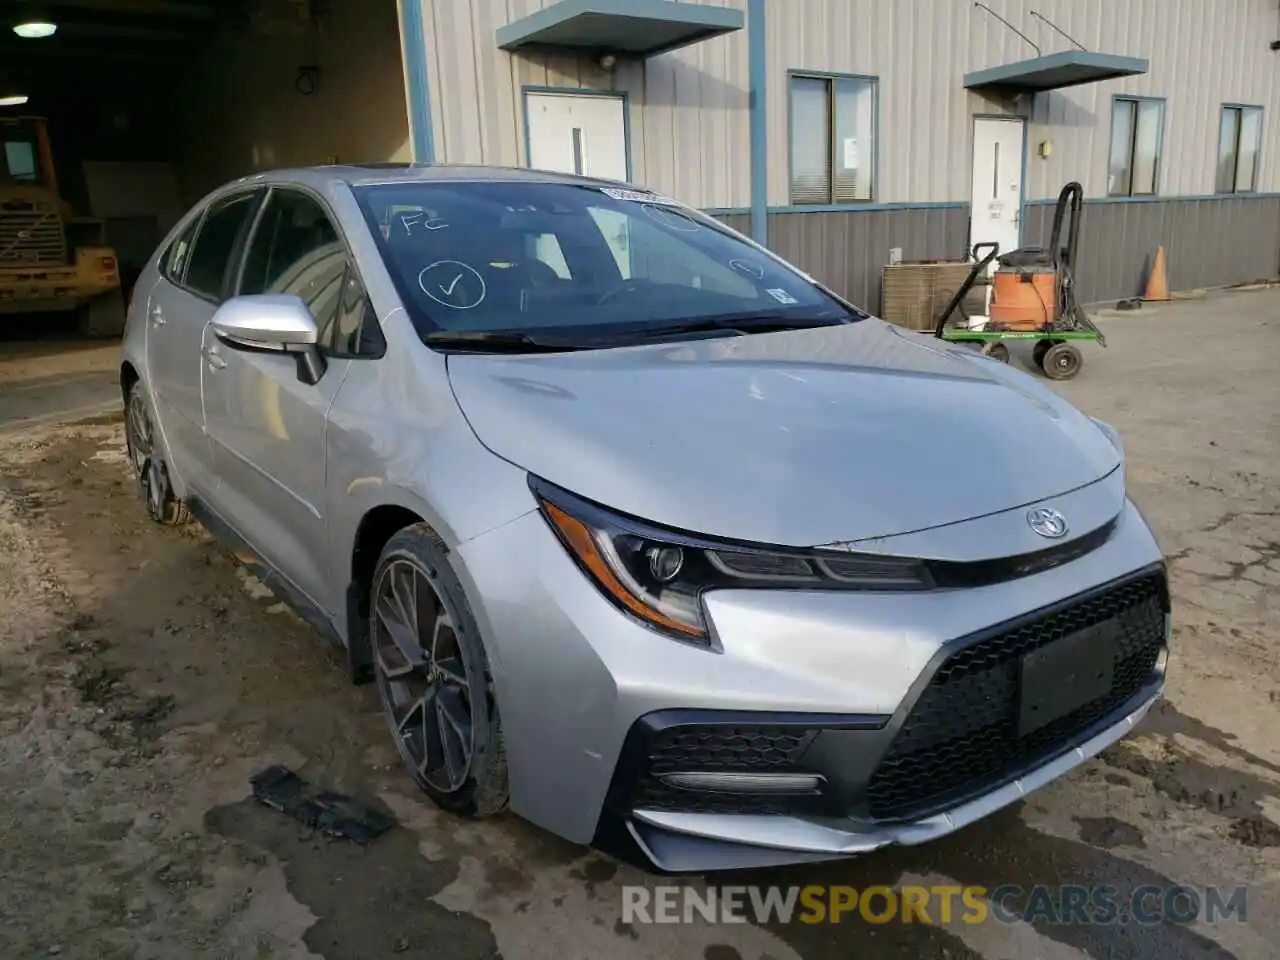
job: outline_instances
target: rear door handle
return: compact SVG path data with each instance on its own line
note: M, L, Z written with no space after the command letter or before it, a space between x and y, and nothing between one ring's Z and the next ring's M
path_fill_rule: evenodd
M159 306L153 306L150 312L151 323L155 327L163 326L166 322L161 309Z
M216 349L211 347L205 349L204 353L207 362L211 370L220 370L226 367L227 362Z

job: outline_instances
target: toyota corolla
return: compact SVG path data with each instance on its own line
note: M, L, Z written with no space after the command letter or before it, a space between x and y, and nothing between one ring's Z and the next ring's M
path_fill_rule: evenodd
M523 170L382 165L281 171L240 180L211 193L176 225L136 285L122 355L128 448L150 515L169 524L195 518L251 559L265 580L346 652L353 680L374 682L406 770L435 804L466 818L511 811L574 842L593 843L666 872L825 860L938 837L1027 795L1128 733L1162 690L1170 627L1166 573L1157 543L1127 494L1121 438L1032 377L966 349L885 324L721 223L666 197L629 185Z

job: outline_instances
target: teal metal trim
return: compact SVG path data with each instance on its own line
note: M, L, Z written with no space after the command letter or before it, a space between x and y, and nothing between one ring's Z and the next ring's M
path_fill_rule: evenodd
M769 208L769 214L830 213L834 212L853 213L864 213L900 210L949 209L968 208L969 202L938 202L864 203L819 205L794 205Z
M1031 123L1029 118L1023 118L1023 147L1021 163L1020 200L1018 228L1018 244L1020 248L1026 245L1025 234L1025 224L1026 198L1029 191L1027 179L1028 175L1028 162L1030 146L1029 137Z
M768 181L767 160L768 155L766 25L766 12L763 0L748 0L749 114L750 140L751 236L760 245L767 246L768 237L767 204Z
M427 48L424 25L422 0L401 0L401 25L405 72L407 80L412 157L415 162L435 163L434 134L431 114Z
M966 201L940 201L932 202L868 203L823 205L795 205L768 207L766 213L770 215L817 213L867 213L906 210L952 209L967 209L970 204ZM728 208L704 208L701 212L713 216L751 215L754 209L748 207L730 207Z
M644 56L652 56L743 28L745 21L742 11L732 7L711 6L694 2L673 3L668 0L559 0L534 13L498 28L495 35L497 46L509 51L527 47L555 48L598 51L607 50Z
M1085 198L1084 203L1089 204L1161 203L1216 201L1267 199L1280 199L1280 192L1231 193L1221 193L1194 195L1164 196L1145 195L1137 196L1108 196ZM1052 205L1056 203L1056 198L1042 198L1027 201L1027 206L1037 206Z
M1110 165L1114 141L1114 115L1116 103L1122 101L1135 103L1129 163L1130 167L1130 191L1132 191L1132 168L1134 160L1133 152L1135 148L1140 111L1138 105L1145 102L1155 102L1161 105L1155 164L1156 168L1153 194L1107 194L1113 198L1129 197L1134 198L1160 198L1160 187L1164 172L1163 163L1163 151L1167 114L1167 98L1132 94L1114 94L1112 98L1112 108L1107 157L1107 170L1106 177L1110 178Z
M1144 74L1149 70L1149 61L1145 59L1079 50L1069 50L965 74L962 83L967 89L994 88L1014 89L1024 92L1038 92L1105 80Z
M629 99L627 92L592 88L561 87L551 86L523 85L521 90L524 154L524 167L531 167L531 159L529 115L529 94L549 94L604 98L612 98L621 100L623 109L624 142L626 169L626 178L629 182L633 178L632 166L631 133Z
M1256 104L1225 102L1221 105L1218 150L1221 146L1221 125L1227 109L1235 109L1241 112L1237 135L1236 149L1238 165L1239 141L1243 126L1243 112L1248 111L1257 111L1261 116L1259 124L1259 140L1254 159L1254 178L1255 188L1251 190L1234 189L1229 191L1214 191L1223 196L1254 196L1258 195L1256 186L1260 177L1262 148L1265 141L1265 124L1266 112L1264 106Z
M878 157L880 146L880 80L879 76L800 69L789 69L787 73L787 119L788 169L788 198L790 198L790 186L794 170L793 151L793 110L792 81L796 79L815 79L832 81L845 80L863 81L873 86L872 116L871 191L873 199L878 189ZM857 205L853 204L838 203L825 205L834 208ZM833 184L835 158L831 156ZM872 204L876 202L872 199L858 204ZM827 146L834 151L834 141ZM807 205L792 205L810 209ZM828 95L834 98L834 89ZM834 128L831 135L834 139Z

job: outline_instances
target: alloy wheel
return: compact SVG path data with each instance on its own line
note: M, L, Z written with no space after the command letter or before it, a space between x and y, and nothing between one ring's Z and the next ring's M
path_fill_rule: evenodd
M394 560L385 567L374 589L371 638L380 695L399 753L420 783L442 793L452 793L462 788L469 780L475 751L472 692L455 621L424 574L416 565L405 560Z
M136 478L141 482L146 474L153 446L152 426L142 391L135 389L130 394L126 417L126 434L127 450Z

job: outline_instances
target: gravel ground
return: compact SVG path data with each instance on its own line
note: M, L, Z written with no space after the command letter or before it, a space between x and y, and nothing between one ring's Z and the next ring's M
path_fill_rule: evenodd
M467 825L435 811L401 777L372 690L345 684L341 659L200 530L161 529L145 521L125 464L120 425L112 416L65 426L41 418L81 413L110 389L113 350L0 345L0 691L0 957L149 958L556 958L763 960L877 958L1274 957L1280 937L1280 653L1280 383L1273 359L1280 347L1280 291L1230 292L1101 319L1111 346L1087 351L1086 368L1063 392L1122 431L1129 451L1131 490L1156 528L1172 564L1176 636L1167 699L1135 736L1019 805L942 841L833 865L735 877L733 883L834 884L1110 884L1123 893L1145 884L1248 886L1248 922L1179 925L925 924L628 925L621 921L622 885L659 882L590 851L570 846L512 818ZM367 848L324 839L247 798L250 774L279 761L317 783L366 799L396 816L400 825Z

